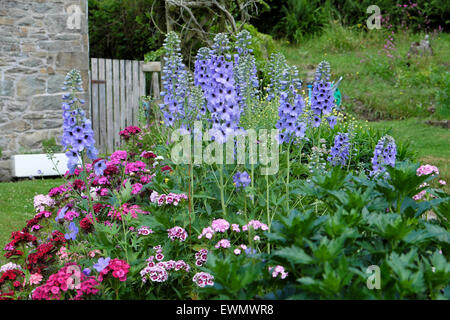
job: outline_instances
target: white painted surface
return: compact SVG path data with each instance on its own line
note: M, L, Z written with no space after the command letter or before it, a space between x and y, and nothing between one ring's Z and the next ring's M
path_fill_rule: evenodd
M52 176L56 175L63 174L67 171L67 156L63 153L56 153L53 160L55 164L54 165L50 159L48 159L46 154L38 154L16 155L12 156L11 160L12 162L11 170L14 177L47 176ZM58 171L53 170L55 165L57 166Z

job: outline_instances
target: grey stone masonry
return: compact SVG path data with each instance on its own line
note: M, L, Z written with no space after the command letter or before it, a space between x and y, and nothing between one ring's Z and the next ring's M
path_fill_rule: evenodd
M81 71L85 93L83 97L88 103L89 59L89 49L87 15L87 0L0 0L0 176L0 182L11 179L10 164L11 156L25 152L37 152L42 149L42 141L54 137L58 140L62 133L61 89L66 73L74 68ZM87 102L86 109L90 110Z

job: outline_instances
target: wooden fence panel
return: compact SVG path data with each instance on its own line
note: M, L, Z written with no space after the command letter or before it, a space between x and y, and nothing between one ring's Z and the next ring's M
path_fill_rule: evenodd
M113 120L113 132L114 144L113 142L114 149L120 146L120 139L119 132L121 128L120 99L120 77L119 64L119 60L113 60L113 101L114 105Z
M94 125L99 128L99 139L97 147L101 153L106 152L106 143L107 137L105 128L106 128L106 102L105 69L105 59L99 59L98 62L99 66L98 73L98 78L99 104L99 117L98 122Z
M91 110L90 114L97 147L101 154L107 153L109 154L120 147L120 140L119 131L130 125L138 125L138 117L140 97L146 96L146 89L145 72L152 72L151 94L154 99L160 99L160 76L161 66L159 62L144 63L143 61L117 60L113 59L91 58Z

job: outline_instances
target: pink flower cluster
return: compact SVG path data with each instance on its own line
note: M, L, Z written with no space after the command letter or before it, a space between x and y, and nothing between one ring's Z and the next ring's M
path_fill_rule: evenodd
M61 185L61 186L53 188L49 191L48 196L53 197L57 195L63 194L65 192L69 190L65 185Z
M145 168L146 170L146 165L144 162L137 160L139 161L127 163L125 169L125 173L128 174L138 172L144 172Z
M215 232L214 231L211 227L205 227L207 228L203 228L202 232L198 237L198 239L201 239L203 236L207 238L207 239L211 239L213 236Z
M60 300L62 292L66 292L69 290L75 290L76 294L73 300L80 300L83 296L94 295L98 293L99 282L96 281L94 276L88 277L81 272L78 274L73 272L78 266L74 264L68 264L62 268L56 273L51 275L45 284L36 288L32 294L32 300ZM81 281L76 285L74 285L74 277L77 277ZM70 286L74 289L69 288Z
M71 210L69 211L67 211L64 216L64 219L68 221L73 221L74 218L79 217L80 214L78 212Z
M127 274L130 268L130 265L126 262L122 260L116 258L111 260L110 260L109 264L99 273L98 279L99 281L103 281L104 276L105 276L111 271L112 271L112 275L113 277L118 279L122 282L126 281L127 279Z
M156 266L150 267L148 266L146 267L140 271L140 274L144 283L149 279L154 282L165 282L168 278L168 273L166 269L164 267L160 266Z
M229 229L230 225L229 222L224 219L215 219L217 220L213 220L211 224L212 229L216 232L220 232L222 233Z
M34 206L37 212L43 211L45 208L45 206L49 206L50 207L54 205L55 203L55 201L48 195L39 194L34 197Z
M127 158L127 153L126 151L118 150L111 154L110 159L110 163L116 165L120 164L122 160L126 160Z
M203 288L204 287L207 285L209 286L213 286L214 284L213 279L214 281L214 276L211 275L211 274L204 272L199 272L194 275L193 280L198 286Z
M256 230L260 229L264 231L268 230L268 226L265 224L257 220L252 220L247 224L242 226L242 230L245 231L246 231L251 227L255 230Z
M173 193L165 194L159 194L159 193L155 191L154 190L150 196L150 201L153 203L157 203L159 207L160 206L164 204L172 204L176 207L179 203L179 202L183 200L187 200L188 198L186 194L177 194Z
M143 186L141 185L143 184L137 183L136 183L132 185L132 189L131 194L135 195L139 193L141 190Z
M435 174L439 174L439 171L437 167L432 165L427 164L419 167L416 172L417 176L427 175L431 174L433 177Z
M211 226L209 226L205 228L203 228L202 232L198 237L198 239L202 239L200 238L205 237L210 240L216 232L224 233L225 232L230 229L230 224L227 220L223 219L216 219L211 222ZM235 232L240 232L240 226L237 224L231 224L231 230Z
M207 249L201 249L195 253L196 264L197 266L201 266L206 263L207 259L208 251Z
M172 260L165 261L161 261L164 257L161 246L157 246L153 248L157 251L155 256L151 256L146 260L148 263L146 267L140 271L140 274L144 283L149 279L153 282L165 282L168 278L170 270L178 271L183 270L186 272L190 272L190 267L185 261L181 260L176 261ZM158 262L153 261L156 259Z
M154 233L152 229L151 229L147 226L143 226L141 227L137 230L137 231L139 235L148 235Z
M281 279L285 279L288 275L288 272L286 272L283 266L277 265L277 266L268 268L269 272L272 272L272 277L275 278L279 275L281 276Z
M145 211L144 211L137 205L131 205L127 203L124 203L121 208L122 209L116 209L111 206L108 205L112 210L107 213L108 217L111 217L115 219L122 220L122 214L126 215L131 214L132 217L136 219L138 218L138 214L149 214L149 212Z
M29 284L31 285L35 285L40 283L42 281L43 277L41 274L37 273L32 273L30 276L29 280Z
M168 232L168 236L173 242L175 239L179 239L181 241L185 241L187 237L187 232L182 228L178 226L176 226L172 228L167 230Z
M229 240L227 239L221 239L220 242L219 240L215 246L215 248L229 248L231 245Z
M6 271L11 270L17 269L18 270L22 270L21 266L13 263L11 262L10 262L6 264L1 266L0 269L0 273L2 273Z

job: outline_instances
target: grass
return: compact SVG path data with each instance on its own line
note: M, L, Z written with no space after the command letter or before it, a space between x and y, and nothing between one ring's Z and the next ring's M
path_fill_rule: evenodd
M61 179L35 179L31 180L26 180L15 182L10 182L0 183L0 247L2 248L7 243L12 231L17 231L25 226L25 221L33 217L35 213L33 202L34 196L38 194L47 194L51 188L61 185L64 181ZM0 264L3 260L3 253L0 257Z
M382 50L385 39L385 31L376 29L366 32L355 29L344 28L339 25L332 25L319 37L296 46L287 45L280 43L280 49L290 63L298 66L301 79L312 79L317 64L323 60L330 61L333 81L343 77L340 87L342 94L349 98L343 100L344 107L365 119L374 120L382 120L403 119L413 117L430 117L442 119L450 119L450 102L448 97L450 88L450 34L442 33L430 40L435 55L429 56L406 58L411 42L420 40L424 38L424 34L397 34L395 40L397 49L394 54L398 58L392 59L387 57ZM435 109L435 113L430 114L429 108Z

